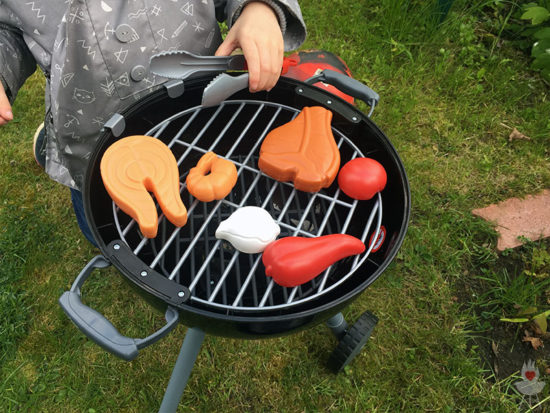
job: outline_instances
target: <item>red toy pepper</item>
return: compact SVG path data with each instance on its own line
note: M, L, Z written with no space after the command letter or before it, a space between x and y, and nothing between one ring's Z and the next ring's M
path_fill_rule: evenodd
M269 244L263 253L262 259L265 267L265 272L268 277L273 277L274 282L285 287L292 287L304 284L311 280L337 261L349 256L359 254L365 251L365 246L362 241L350 235L344 234L334 234L314 238L298 237L290 237L282 238Z

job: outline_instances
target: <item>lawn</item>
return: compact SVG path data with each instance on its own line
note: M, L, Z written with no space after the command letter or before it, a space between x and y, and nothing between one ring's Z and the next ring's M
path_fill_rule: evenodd
M402 158L411 184L412 212L407 237L393 265L343 313L350 322L368 309L381 320L363 351L343 373L334 376L324 365L336 342L324 325L291 336L269 340L247 341L207 336L179 408L183 412L310 412L483 411L508 412L527 409L512 383L518 380L523 357L536 359L543 381L550 382L550 339L546 349L534 350L520 340L527 325L504 323L499 318L515 316L519 310L535 306L542 310L550 308L550 241L540 241L506 253L496 252L496 234L491 225L471 215L471 210L513 197L537 193L550 186L550 87L529 67L531 58L499 31L498 10L488 6L496 2L455 1L448 17L438 25L435 2L395 0L329 1L300 0L309 35L303 49L324 49L343 57L355 77L380 93L381 99L372 119L387 134ZM67 189L51 181L35 163L31 153L33 132L43 116L43 77L37 72L22 90L14 107L15 120L0 130L0 406L0 411L150 412L158 409L186 329L183 325L129 363L112 356L84 337L64 314L56 302L82 268L97 252L78 230ZM163 324L163 316L145 303L113 268L101 272L87 285L88 303L111 319L128 336L143 337ZM549 384L539 396L538 411L550 411ZM518 354L504 369L498 352L509 354L507 344ZM508 140L512 128L516 128L531 140Z

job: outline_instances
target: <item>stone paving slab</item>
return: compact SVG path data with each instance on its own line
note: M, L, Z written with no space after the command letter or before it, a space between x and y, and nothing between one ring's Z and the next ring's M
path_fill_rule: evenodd
M517 237L523 236L533 241L550 236L550 190L546 189L542 193L535 195L530 195L523 199L513 198L504 201L498 204L493 204L487 207L473 210L472 213L488 221L495 223L499 236L497 245L497 249L502 251L508 248L514 248L523 244Z

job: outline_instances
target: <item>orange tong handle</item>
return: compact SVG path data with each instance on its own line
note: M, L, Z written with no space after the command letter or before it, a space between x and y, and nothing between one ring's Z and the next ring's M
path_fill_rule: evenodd
M206 202L222 199L228 195L237 182L238 174L234 163L226 159L220 158L213 152L206 152L200 159L196 166L190 170L186 180L187 189L194 197L201 201Z
M148 238L153 238L157 235L158 219L156 206L149 192L153 192L161 208L168 220L178 227L185 225L187 221L187 210L180 197L180 190L179 174L177 162L170 149L161 141L155 138L137 135L121 139L110 146L103 155L100 166L101 174L105 188L115 203L127 214L136 220L143 235Z

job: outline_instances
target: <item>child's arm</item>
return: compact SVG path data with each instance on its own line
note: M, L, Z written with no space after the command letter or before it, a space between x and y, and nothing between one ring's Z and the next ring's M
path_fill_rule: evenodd
M4 24L0 24L0 51L0 127L13 119L11 104L15 98L19 89L25 81L36 69L36 63L31 53L25 43L20 31Z
M233 2L228 7L229 13L238 16L234 21L225 39L216 52L218 56L228 55L237 48L241 48L246 59L249 73L249 88L251 92L263 90L270 90L276 83L281 73L283 60L283 53L285 49L295 49L305 38L305 29L297 2L293 0L281 2L271 1L247 1L242 8L242 2ZM289 19L291 28L284 33L287 26L286 15ZM278 8L277 13L273 7ZM241 3L240 8L236 3Z

